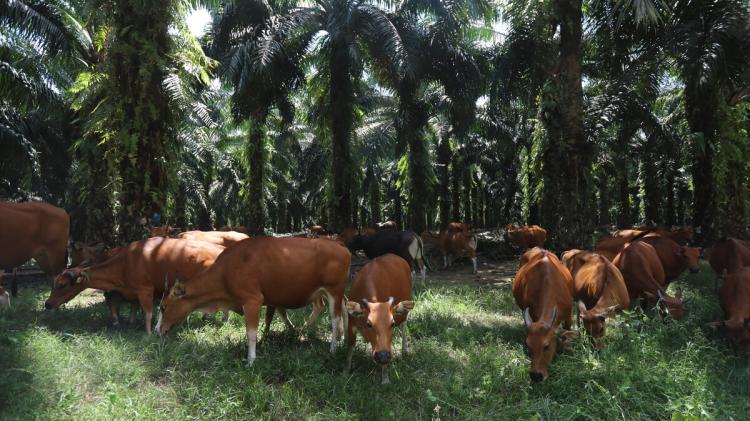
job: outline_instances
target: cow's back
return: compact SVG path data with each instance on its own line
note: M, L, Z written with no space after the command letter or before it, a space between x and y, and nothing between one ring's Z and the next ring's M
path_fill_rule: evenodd
M650 234L639 240L651 245L654 249L663 267L666 281L674 279L684 271L687 265L680 259L676 252L681 247L678 243L671 239L658 234Z
M729 275L725 278L719 291L720 303L727 319L736 318L743 318L750 317L750 268L744 268Z
M69 216L63 209L42 202L12 203L2 202L0 206L0 267L5 268L17 267L32 258L36 259L42 270L49 274L58 273L65 265L65 257L70 223Z
M549 299L556 303L558 310L558 320L569 320L571 313L573 294L573 280L568 269L561 264L554 254L544 251L540 253L535 253L529 261L520 268L512 285L513 294L516 302L521 309L531 308L532 317L536 320L542 315L536 312L542 310L535 308L542 303L549 303Z
M655 288L666 286L664 270L656 252L652 245L639 241L626 244L622 251L618 254L613 263L621 272L625 280L631 299L637 297L644 291L655 291Z
M308 304L311 295L320 289L340 290L342 295L347 280L351 261L351 254L346 247L335 241L323 239L257 237L245 240L228 249L217 260L212 271L216 271L230 294L240 301L253 299L259 295L263 297L265 304L286 308L299 308Z
M111 261L118 259L124 260L123 269L123 280L129 289L144 287L153 287L156 293L163 293L165 280L170 286L178 276L182 280L191 279L212 265L225 248L215 244L194 240L155 237L131 243L124 251L117 254Z
M731 238L721 240L715 244L711 251L709 261L710 264L716 273L721 274L725 270L731 273L735 272L746 266L750 266L750 247L747 242Z

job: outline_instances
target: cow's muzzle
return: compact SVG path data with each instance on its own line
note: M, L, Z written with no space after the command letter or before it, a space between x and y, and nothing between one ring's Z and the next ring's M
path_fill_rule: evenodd
M696 274L697 273L700 271L700 268L689 268L690 273Z
M544 374L538 371L530 371L529 374L532 381L537 382L544 380Z
M386 364L390 362L392 357L390 352L386 351L382 351L378 352L374 352L374 360L379 364Z

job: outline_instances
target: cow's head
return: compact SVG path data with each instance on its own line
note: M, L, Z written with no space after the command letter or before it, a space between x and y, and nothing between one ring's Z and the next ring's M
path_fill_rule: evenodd
M555 306L549 319L533 322L530 312L530 308L526 308L523 313L524 321L527 328L527 336L526 343L529 350L531 361L531 367L529 371L529 375L533 381L541 381L547 378L549 374L548 370L556 351L557 341L556 333L557 307Z
M586 252L582 250L578 249L572 249L567 251L562 254L561 259L562 263L566 266L573 276L575 275L582 265L586 263L584 256Z
M10 296L8 292L1 285L0 288L0 309L6 308L10 308Z
M678 248L677 253L680 256L685 260L691 273L698 273L700 269L700 259L702 254L702 250L700 248L683 246Z
M713 329L723 331L730 340L738 353L743 356L747 355L748 345L750 342L750 317L743 319L736 319L724 320L708 323L707 325Z
M178 275L171 289L168 288L168 282L165 278L164 296L161 298L159 316L156 328L157 335L164 336L172 327L178 325L184 321L187 316L194 308L186 297L188 296L188 288L185 283L181 282Z
M677 288L674 297L671 297L666 293L660 289L658 292L658 297L659 301L665 305L673 319L677 320L681 320L684 316L684 309L683 305L688 303L691 299L687 299L687 298L683 300L681 288Z
M606 318L614 316L618 309L617 305L602 309L595 307L587 311L584 301L578 300L578 310L579 316L583 323L585 329L588 335L595 339L595 345L596 349L603 349L603 343L601 340L606 333Z
M88 288L88 271L79 267L67 269L60 273L55 279L53 283L53 288L49 298L45 301L45 309L57 309L62 304L66 303L76 296L85 289Z
M346 306L348 314L353 317L364 321L361 333L371 345L374 361L379 364L385 364L389 363L392 357L392 340L393 328L396 324L396 318L403 320L414 306L413 301L402 301L394 306L394 298L390 297L387 302L369 302L364 298L361 303L351 301L347 301Z

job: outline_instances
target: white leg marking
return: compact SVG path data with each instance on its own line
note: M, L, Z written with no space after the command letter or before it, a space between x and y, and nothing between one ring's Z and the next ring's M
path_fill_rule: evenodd
M257 331L257 329L246 329L247 335L248 352L247 357L247 362L246 367L251 367L253 364L256 358Z
M337 306L331 294L326 291L326 295L328 299L328 304L331 320L332 336L330 350L331 353L334 353L338 343L338 339L343 330L343 321L342 317L336 316L335 313Z
M423 260L422 259L421 266L421 275L422 281L425 281L426 277L426 272L427 270Z
M351 370L351 366L353 354L355 349L355 346L350 346L352 347L349 347L346 359L346 366L345 364L344 374L348 374Z
M477 263L477 258L475 257L471 259L473 264L473 273L475 273L476 274L478 270Z
M147 334L149 334L149 336L152 332L152 325L151 327L152 320L152 312L145 312L145 323Z
M155 329L157 334L161 335L161 325L163 313L160 310L159 314L156 327Z
M448 266L448 258L447 254L444 254L444 268L447 268Z

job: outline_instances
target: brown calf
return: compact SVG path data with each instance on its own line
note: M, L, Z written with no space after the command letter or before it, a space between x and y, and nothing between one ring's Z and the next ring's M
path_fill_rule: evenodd
M513 295L517 304L522 310L527 332L526 342L531 358L530 376L533 381L541 381L548 377L550 364L555 354L557 343L557 327L561 322L564 329L570 330L572 322L573 279L568 269L564 267L553 253L537 248L527 252L526 262L517 273L512 286Z
M602 339L606 332L606 317L613 317L618 310L629 308L630 301L624 279L619 270L605 257L595 253L574 249L563 254L562 261L571 272L574 279L574 297L578 303L578 313L587 333L596 340L595 346L598 350L604 347Z
M406 323L408 312L413 309L411 275L410 266L404 259L393 254L388 254L374 258L358 272L352 286L346 306L349 318L346 334L346 341L348 350L345 373L349 373L357 332L371 345L374 361L381 365L381 384L389 383L387 364L392 360L392 344L393 328L399 325L402 339L402 356L407 352Z
M537 225L525 226L516 228L512 225L507 225L505 235L506 240L524 249L543 246L546 239L547 233L545 229Z
M150 335L152 318L154 297L163 293L168 284L174 282L178 275L184 279L189 279L209 267L224 249L223 247L198 241L157 237L134 242L112 258L102 263L84 268L73 268L63 271L55 280L52 292L44 307L51 310L69 301L85 289L90 288L117 292L129 301L137 299L144 313L146 330Z
M222 253L213 266L199 275L185 282L176 283L162 300L157 332L161 335L166 334L171 327L182 322L190 312L196 309L228 309L244 314L246 326L248 349L247 366L252 365L256 357L257 332L261 307L264 305L291 309L303 307L324 296L328 298L332 322L331 352L333 352L343 328L343 318L342 311L345 285L348 278L351 256L349 250L338 242L322 239L257 237L244 240Z
M740 270L746 266L750 266L750 242L745 241L732 238L725 238L718 241L710 250L709 262L714 271L718 274L723 274L725 271L730 274Z

